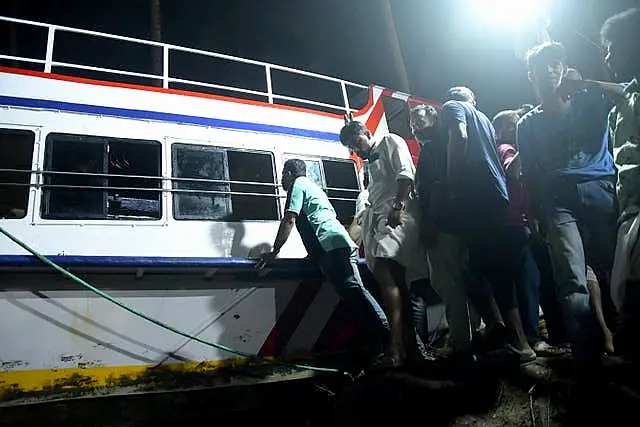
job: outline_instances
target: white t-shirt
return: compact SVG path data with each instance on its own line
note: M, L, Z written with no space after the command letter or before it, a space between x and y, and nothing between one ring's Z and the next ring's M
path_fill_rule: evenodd
M359 194L356 200L355 216L355 221L357 225L361 226L362 222L363 216L366 210L370 205L368 200L369 196L369 192L366 188L359 193Z

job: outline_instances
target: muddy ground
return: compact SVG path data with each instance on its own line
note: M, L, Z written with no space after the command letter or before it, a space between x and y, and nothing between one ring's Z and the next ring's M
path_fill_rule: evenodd
M635 425L636 412L640 409L640 396L636 391L640 377L633 367L609 361L603 371L588 369L577 374L570 359L540 359L526 366L493 366L480 363L457 365L431 361L409 369L367 374L356 378L338 375L245 387L129 396L115 396L33 404L19 407L0 408L0 425L127 427L199 426L259 423L280 426L381 426L413 424L435 426L559 426L586 425Z

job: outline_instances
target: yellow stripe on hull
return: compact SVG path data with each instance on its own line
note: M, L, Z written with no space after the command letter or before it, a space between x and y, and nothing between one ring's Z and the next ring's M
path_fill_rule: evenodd
M106 367L66 368L31 370L19 370L0 372L0 400L8 400L36 395L52 395L68 392L78 392L97 388L133 386L148 384L155 384L159 388L166 389L172 382L175 388L183 388L185 384L184 378L188 377L188 385L194 386L200 376L213 379L212 371L227 372L232 373L232 369L255 362L245 359L229 359L220 361L190 362L156 365L116 366Z

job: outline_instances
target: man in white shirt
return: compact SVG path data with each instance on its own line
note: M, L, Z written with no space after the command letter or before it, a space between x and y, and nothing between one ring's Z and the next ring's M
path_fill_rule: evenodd
M368 161L370 182L368 188L370 205L364 212L362 224L362 237L368 266L380 286L384 305L387 312L391 329L389 348L379 363L384 366L401 366L407 357L417 355L414 330L411 320L405 275L409 272L412 277L421 277L420 271L426 271L426 252L418 248L419 239L413 212L418 207L411 196L415 171L412 158L406 143L401 137L393 134L375 139L364 124L353 120L344 126L340 134L341 142L360 157Z

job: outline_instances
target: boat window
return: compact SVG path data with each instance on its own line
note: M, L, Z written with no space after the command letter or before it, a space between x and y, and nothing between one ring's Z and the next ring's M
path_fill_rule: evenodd
M325 160L322 161L326 183L326 192L336 212L339 221L343 224L348 225L352 222L355 211L355 202L359 193L359 187L355 163L351 160Z
M324 181L322 175L320 161L314 160L305 160L307 177L317 185L321 187L321 188L325 188Z
M29 191L35 135L32 131L9 129L0 129L0 218L22 218L26 216L29 195Z
M226 166L226 152L213 147L182 144L173 144L172 148L173 180L173 210L175 219L220 219L225 217L229 210L229 200L228 172Z
M217 147L176 143L172 145L174 218L184 220L278 220L278 202L274 172L273 158L270 153L230 149Z
M243 183L231 183L231 213L233 219L258 220L271 220L278 219L278 202L276 190L273 159L270 154L254 152L227 150L230 180ZM248 193L247 195L236 193ZM260 194L267 194L261 197Z
M42 198L42 217L48 219L99 219L122 220L145 220L161 218L162 183L161 178L161 144L156 141L122 139L82 135L58 134L49 134L46 141L44 179Z

